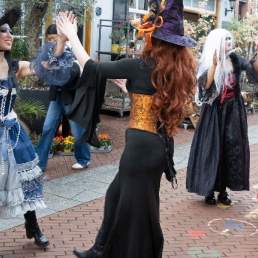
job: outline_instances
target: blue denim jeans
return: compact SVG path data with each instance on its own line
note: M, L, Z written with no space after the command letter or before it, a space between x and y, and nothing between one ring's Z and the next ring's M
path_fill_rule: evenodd
M68 113L68 112L72 104L64 105L60 94L58 94L56 101L50 101L46 117L44 123L41 137L36 148L36 152L39 157L39 161L38 165L42 168L46 168L48 159L49 152L51 148L52 142L58 127L60 124L63 115ZM84 166L91 160L91 156L89 148L88 143L79 144L76 142L80 139L84 132L84 129L72 120L69 120L69 122L74 139L75 143L74 146L74 155L76 160L80 165Z

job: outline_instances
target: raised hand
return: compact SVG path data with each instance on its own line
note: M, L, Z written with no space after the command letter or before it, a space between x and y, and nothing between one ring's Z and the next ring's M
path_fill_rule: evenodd
M66 42L68 40L65 34L63 34L61 30L60 30L58 26L56 26L57 30L57 32L58 36L61 40ZM67 14L65 15L68 15L68 11L64 12Z
M59 33L63 34L70 40L71 37L75 36L75 33L77 36L77 25L78 21L77 17L74 16L73 12L69 12L65 11L67 12L59 12L59 14L56 19L56 22Z
M56 18L56 23L58 30L59 28L60 33L64 34L68 39L71 45L74 54L81 67L84 67L85 63L91 58L85 50L78 37L77 32L77 26L78 20L73 13L74 12L59 12L59 14Z

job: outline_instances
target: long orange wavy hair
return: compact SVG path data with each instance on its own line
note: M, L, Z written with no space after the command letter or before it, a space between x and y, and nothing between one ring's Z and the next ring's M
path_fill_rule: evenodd
M196 72L196 62L192 52L188 48L163 41L152 37L152 48L145 48L142 54L143 58L155 58L157 66L152 73L151 79L153 86L157 89L152 106L153 110L156 115L157 119L161 122L161 126L164 125L168 136L171 137L177 133L179 124L181 123L185 116L184 107L191 101L195 91L195 87L197 83Z

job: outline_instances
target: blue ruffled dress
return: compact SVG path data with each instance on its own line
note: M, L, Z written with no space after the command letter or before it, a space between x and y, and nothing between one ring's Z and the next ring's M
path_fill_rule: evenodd
M46 206L43 199L43 184L45 176L37 165L38 159L31 141L25 130L20 123L13 108L16 98L18 85L15 85L15 81L10 78L4 78L0 80L0 217L10 218L21 214L25 214L28 210L44 209ZM45 74L45 82L58 81L62 77L62 81L69 80L69 70L74 59L73 55L69 54L70 58L68 62L67 55L63 55L59 60L65 56L66 62L61 62L63 66L58 71L58 63L54 62L55 69L51 69L51 62L47 64L50 68ZM39 68L43 60L47 60L46 56L53 57L52 51L52 45L43 46L49 50L44 52L46 55L42 55L42 52L39 52L37 58L31 63L31 67L35 72L38 77L42 77L42 68ZM19 61L17 60L10 63L15 74L19 68ZM66 71L65 75L64 77L64 71Z

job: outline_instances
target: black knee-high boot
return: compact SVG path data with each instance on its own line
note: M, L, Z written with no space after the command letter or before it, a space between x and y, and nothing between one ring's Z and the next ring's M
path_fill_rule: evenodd
M40 247L45 247L50 244L49 240L41 231L37 222L36 214L35 211L28 211L25 215L24 213L25 223L26 235L28 239L34 238L35 242L36 245Z
M74 255L78 258L101 258L103 254L104 246L105 240L104 242L105 236L105 234L101 227L98 233L95 243L90 249L85 251L76 249L73 251Z
M86 251L78 250L75 249L73 252L76 257L79 258L101 258L103 253L104 246L102 246L97 243L95 243L90 249Z

